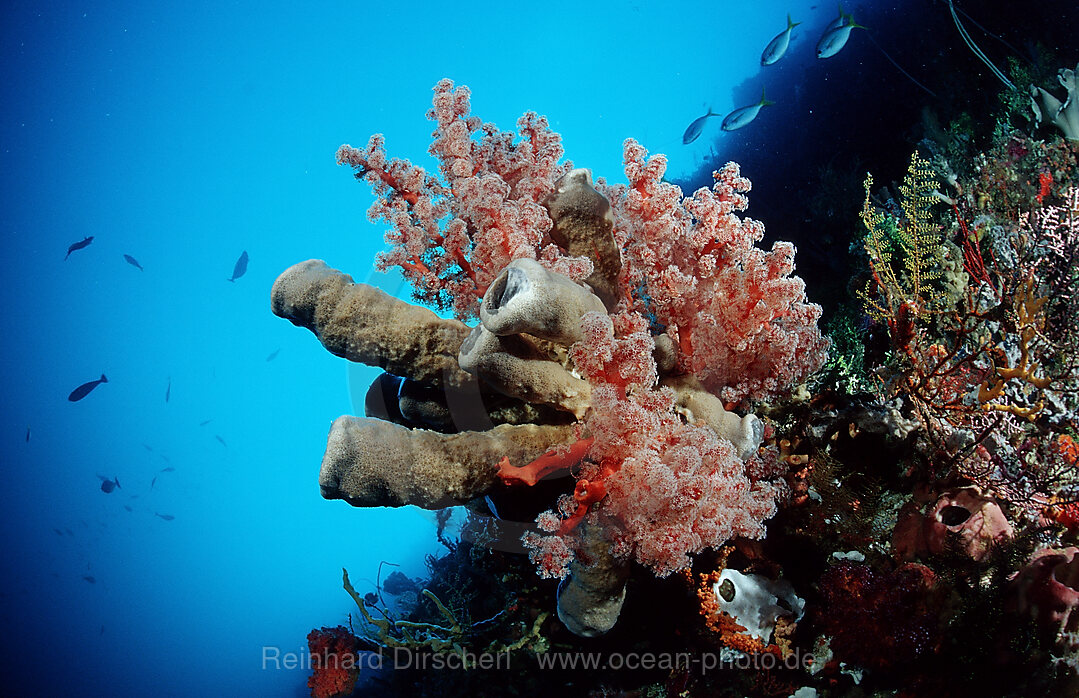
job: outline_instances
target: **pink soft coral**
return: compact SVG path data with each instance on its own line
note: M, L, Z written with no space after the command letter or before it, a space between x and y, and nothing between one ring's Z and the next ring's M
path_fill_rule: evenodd
M679 347L681 369L696 376L705 386L730 402L774 396L803 380L823 364L828 343L816 326L822 308L806 301L804 281L792 275L794 248L790 243L776 242L768 253L754 245L764 237L761 223L735 215L748 207L749 180L740 176L738 165L732 162L716 173L712 190L702 188L686 199L678 187L662 181L667 159L660 154L647 159L647 151L630 138L624 146L625 171L629 184L604 187L616 216L615 233L623 250L623 292L627 297L633 289L633 307L641 313L654 315Z
M633 557L662 577L689 566L689 555L723 543L736 536L759 538L764 534L763 522L775 513L776 487L767 482L751 480L731 443L717 436L709 427L685 424L674 410L674 397L670 390L656 387L657 374L652 352L654 344L642 315L626 312L611 318L589 313L582 322L585 338L573 346L571 353L578 371L593 385L592 406L585 426L594 439L588 462L582 468L579 482L602 482L607 494L593 510L590 518L604 526L619 556ZM551 511L538 520L542 529L561 534L543 537L533 534L525 539L543 573L560 577L571 559L572 540ZM567 515L569 501L559 507Z
M521 257L537 258L546 266L580 280L593 272L589 260L568 257L548 237L552 223L540 202L554 190L554 182L573 167L571 162L557 164L563 153L559 135L550 130L545 118L530 112L518 119L518 139L469 114L469 89L445 79L436 84L433 105L427 117L437 123L430 151L440 162L442 181L405 160L387 160L382 135L373 135L363 150L342 144L337 153L337 163L353 166L357 177L371 183L379 197L368 211L368 218L392 224L386 237L392 248L378 257L378 269L400 268L414 288L417 299L443 309L452 308L459 318L475 317L479 299L500 271L510 262Z

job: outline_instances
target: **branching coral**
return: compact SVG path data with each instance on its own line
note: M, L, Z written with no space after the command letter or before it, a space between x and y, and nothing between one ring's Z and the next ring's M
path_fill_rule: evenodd
M590 173L560 163L560 138L534 113L521 117L517 138L469 115L469 91L445 79L436 86L431 119L438 122L430 152L439 159L441 178L405 161L387 159L380 135L361 150L342 145L336 158L373 186L378 198L368 216L391 224L380 268L398 267L414 285L418 299L480 321L472 327L413 309L312 260L286 271L273 286L273 311L314 332L333 353L380 366L390 374L371 387L367 419L341 417L331 431L320 480L324 496L363 506L417 505L434 508L492 497L526 496L538 480L569 472L574 484L523 538L542 574L565 577L559 591L559 615L573 633L600 635L617 622L632 559L665 576L690 564L689 556L738 536L759 538L775 509L781 469L755 455L764 432L760 419L726 409L783 394L823 364L828 343L815 326L821 310L806 300L804 284L793 272L794 246L777 242L769 252L757 248L764 226L736 214L747 209L749 184L733 163L715 173L715 185L687 197L662 179L666 161L628 139L624 147L627 185L593 184Z

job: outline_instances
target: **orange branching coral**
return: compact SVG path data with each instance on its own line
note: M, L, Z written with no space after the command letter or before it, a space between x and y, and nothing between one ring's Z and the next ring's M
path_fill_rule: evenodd
M1041 332L1045 323L1043 310L1048 298L1035 296L1033 275L1029 275L1016 293L1013 306L1016 315L1019 340L1020 358L1015 367L993 365L999 380L992 386L987 380L979 388L978 399L985 409L1009 412L1032 422L1044 408L1044 401L1040 400L1032 406L1023 406L1010 402L994 402L1002 397L1007 382L1014 379L1026 383L1039 391L1050 386L1051 378L1035 376L1040 364L1032 360L1034 342Z

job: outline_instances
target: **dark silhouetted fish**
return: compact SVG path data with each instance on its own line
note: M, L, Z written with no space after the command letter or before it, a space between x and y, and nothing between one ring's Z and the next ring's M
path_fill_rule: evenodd
M69 528L65 528L65 531L68 535L73 537L74 535L73 531Z
M709 108L708 112L704 115L695 119L686 129L683 136L683 143L687 145L695 141L701 134L708 118L717 115Z
M245 249L238 259L235 264L233 273L231 278L227 279L228 281L233 282L243 276L247 270L249 259L248 253Z
M220 436L219 435L215 435L215 437L221 444L227 448L227 444L224 439Z
M103 373L99 379L82 384L70 393L68 399L73 402L81 400L85 397L100 384L109 382Z
M62 536L63 534L63 532L56 528L55 528L53 529L52 529L57 535Z
M123 505L124 509L129 512L133 512L133 508L129 505L125 505L127 504Z
M133 257L127 254L123 254L123 258L124 258L126 262L135 267L141 271L145 271L144 270L140 263Z
M110 479L99 475L98 477L102 480L101 490L106 493L110 493L116 489L121 488L117 477Z
M82 249L90 245L95 238L92 236L88 236L82 240L74 243L69 246L65 260L69 257L72 252Z
M167 387L165 395L165 402L168 403L170 398L171 390L171 376L168 380L168 382Z
M25 439L27 443L30 441L31 435L31 430L29 426L26 431L26 435Z
M82 579L91 584L96 584L96 578L90 575L83 575Z
M277 349L272 352L265 358L266 362L269 362L275 359L278 355L281 349Z
M101 625L101 630L100 628L99 636L103 635L105 630L105 626L103 625Z
M200 421L199 427L203 427L207 425L213 421L212 419L208 419L201 422Z
M176 518L174 516L169 514L165 514L155 513L155 516L159 517L166 521L172 521Z
M144 443L142 444L146 450L152 452L154 451L153 447L147 444Z

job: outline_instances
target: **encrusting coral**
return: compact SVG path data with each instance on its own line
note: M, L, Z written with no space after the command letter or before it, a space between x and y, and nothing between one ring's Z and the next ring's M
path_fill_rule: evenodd
M758 454L765 427L750 411L755 401L783 395L823 365L828 344L816 327L821 308L807 301L803 281L792 274L794 247L784 242L762 251L763 225L737 214L747 209L749 184L733 162L715 173L715 185L687 196L663 179L666 161L627 139L624 150L627 185L611 185L562 159L560 139L536 113L518 120L518 139L469 114L469 90L439 81L429 116L437 125L430 151L440 162L441 178L384 153L382 136L374 136L362 150L342 145L336 158L373 186L377 197L368 217L391 224L379 268L397 267L414 286L417 298L458 316L450 321L390 297L313 259L288 269L273 286L273 312L313 331L330 352L386 370L368 394L367 418L342 417L333 423L320 477L323 495L363 506L448 507L489 496L527 497L537 481L568 472L574 482L522 539L542 576L564 577L558 593L558 614L570 631L583 636L603 635L617 622L633 560L663 577L689 566L691 555L740 535L760 539L781 490L785 466Z

